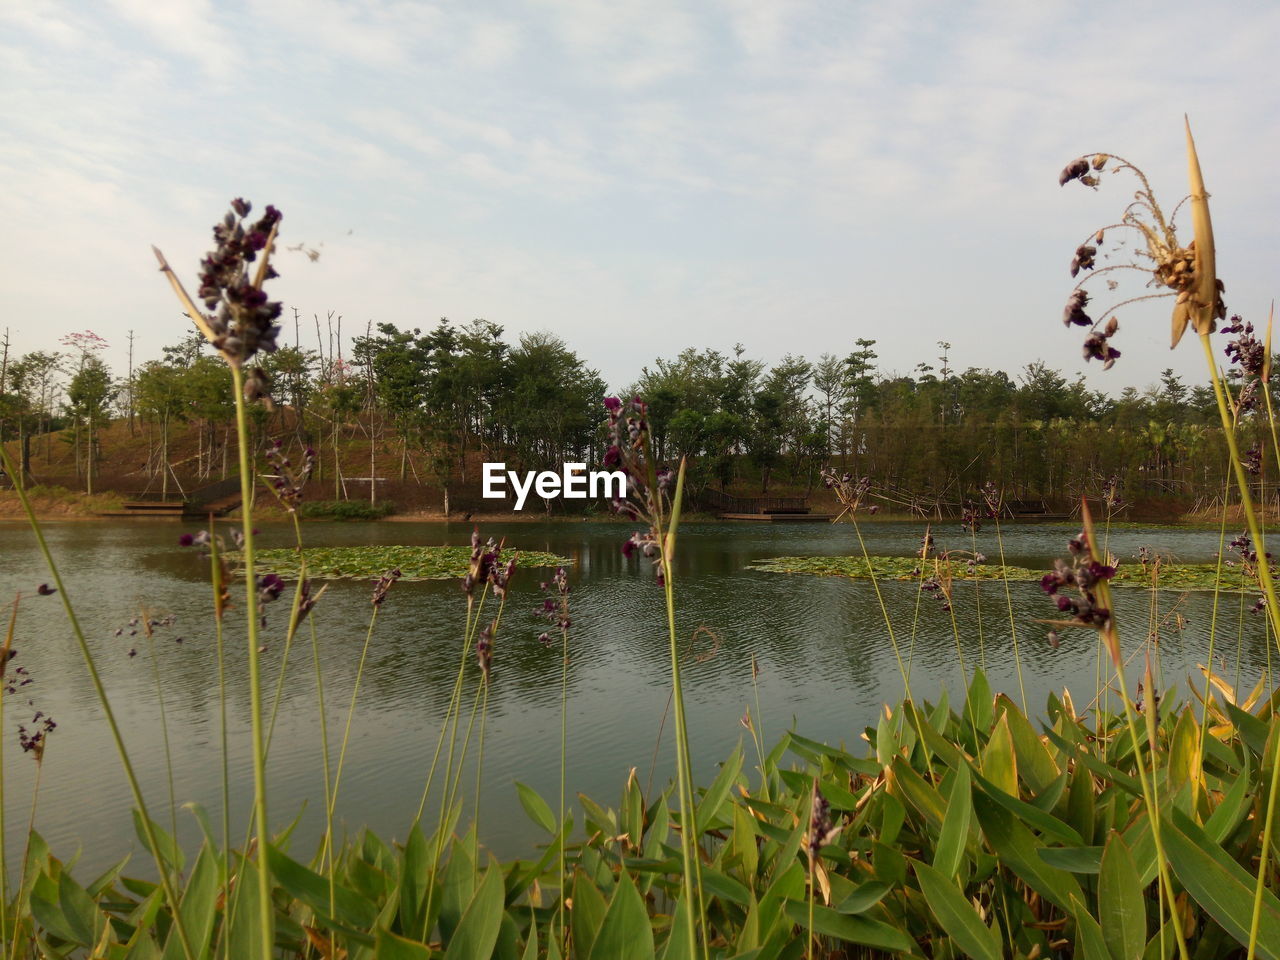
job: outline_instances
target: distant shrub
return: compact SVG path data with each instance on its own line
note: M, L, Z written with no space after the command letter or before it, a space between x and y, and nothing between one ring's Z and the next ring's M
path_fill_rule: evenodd
M373 504L361 501L320 501L304 503L299 507L299 514L303 519L356 520L374 520L383 518L394 512L394 505L386 501Z

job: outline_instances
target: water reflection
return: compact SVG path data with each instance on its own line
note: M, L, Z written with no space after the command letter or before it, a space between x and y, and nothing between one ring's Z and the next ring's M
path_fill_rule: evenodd
M747 568L754 559L791 554L847 555L857 547L849 527L700 524L682 530L677 585L681 636L700 631L698 650L715 654L687 666L689 724L700 778L744 735L738 719L753 701L751 658L759 663L760 722L769 738L794 724L809 736L853 745L884 702L902 696L903 681L874 589L867 581L760 573ZM47 533L94 649L151 802L162 810L167 793L155 679L143 637L114 634L146 605L177 620L156 637L179 799L198 801L218 822L220 797L219 707L207 561L175 544L183 527L173 522L52 524ZM484 531L519 547L572 556L569 787L613 804L631 766L647 780L667 705L666 636L661 594L648 567L625 561L618 548L630 529L605 523L489 525ZM417 804L459 661L464 602L455 582L398 583L380 614L363 682L338 815L351 830L368 823L389 838L402 833ZM64 856L83 844L85 870L104 867L134 846L123 777L56 597L36 597L33 588L47 578L31 535L20 525L0 525L0 598L23 590L16 645L35 682L5 706L8 732L41 708L60 722L48 750L37 827ZM908 582L880 585L898 647L916 697L931 699L964 683L960 666L986 665L993 688L1019 696L1013 663L1015 631L1030 705L1041 708L1048 693L1070 684L1081 707L1093 691L1096 654L1092 634L1067 632L1056 651L1043 638L1052 608L1033 584L1015 584L1008 604L1001 583L958 588L953 618ZM489 701L481 834L501 854L526 853L534 838L510 784L520 779L553 798L558 788L560 653L538 644L541 570L518 572L494 651L494 683ZM319 721L309 634L290 652L270 759L273 820L282 825L304 808L295 849L308 850L322 823ZM336 746L371 610L369 583L333 583L314 613L329 733ZM1157 655L1167 684L1181 684L1206 657L1211 596L1161 594ZM243 624L235 589L227 627L233 816L241 826L252 800ZM310 545L468 543L467 525L393 523L364 525L310 524L303 531ZM1218 549L1215 531L1116 529L1108 546L1124 560L1145 544L1188 562L1210 561ZM1015 526L1003 531L1008 562L1037 567L1063 551L1072 526ZM1233 611L1230 630L1219 641L1226 677L1256 677L1268 659L1262 623L1246 615L1239 645ZM34 768L10 738L5 750L8 841L20 844ZM918 547L921 525L880 523L863 527L869 551L903 556ZM1136 650L1153 617L1146 594L1125 590L1116 595L1126 645ZM269 609L265 666L269 692L284 660L285 605ZM659 784L671 775L669 718L653 774ZM268 525L260 535L264 546L290 546L291 528ZM968 536L953 528L934 528L940 546L969 549ZM983 529L977 547L993 558L998 554L993 530ZM180 834L193 841L198 833L189 815L179 814Z

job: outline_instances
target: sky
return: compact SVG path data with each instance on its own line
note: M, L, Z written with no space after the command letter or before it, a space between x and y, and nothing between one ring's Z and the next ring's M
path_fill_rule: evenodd
M1110 393L1154 383L1168 366L1193 384L1205 381L1204 357L1192 337L1171 354L1167 300L1122 309L1111 371L1081 361L1082 330L1061 325L1074 246L1121 215L1136 181L1106 176L1099 191L1056 182L1062 166L1084 152L1111 151L1143 167L1167 210L1187 192L1183 116L1190 117L1209 191L1228 310L1265 324L1280 261L1280 84L1274 82L1280 3L1062 3L792 2L292 0L17 0L0 4L0 323L15 353L57 348L63 335L90 329L111 343L103 358L123 374L132 329L135 364L156 358L189 329L149 250L156 243L191 288L213 224L236 196L283 210L279 278L268 289L285 304L284 342L293 343L296 308L304 346L315 346L315 319L341 316L344 337L379 322L410 328L483 317L502 326L511 342L534 330L558 334L615 388L687 346L733 349L772 363L785 355L849 354L858 338L875 339L880 371L906 373L950 343L950 365L1019 371L1037 359Z

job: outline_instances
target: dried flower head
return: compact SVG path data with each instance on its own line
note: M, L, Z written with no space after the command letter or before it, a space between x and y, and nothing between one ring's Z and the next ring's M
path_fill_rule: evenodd
M270 488L282 505L291 512L295 511L302 498L305 486L316 464L316 451L310 446L306 446L300 456L300 462L296 466L291 458L286 456L281 439L276 439L266 453L266 458L275 474L267 476L271 481Z
M1108 342L1117 330L1114 315L1102 329L1083 311L1089 300L1084 285L1113 271L1136 270L1148 276L1148 284L1163 291L1132 297L1101 312L1104 317L1130 302L1163 296L1174 297L1171 345L1176 346L1189 324L1202 336L1213 332L1216 320L1226 318L1226 308L1221 296L1225 286L1216 277L1214 245L1206 192L1189 126L1187 132L1190 180L1190 204L1195 238L1184 243L1179 239L1173 217L1166 217L1144 172L1123 158L1101 153L1082 156L1069 163L1058 176L1060 185L1076 180L1096 189L1103 169L1111 159L1115 161L1107 172L1132 174L1139 182L1139 188L1118 222L1094 231L1076 249L1069 268L1073 278L1088 270L1088 275L1073 289L1064 312L1064 324L1092 327L1083 347L1085 359L1100 359L1108 369L1120 354ZM1138 234L1139 246L1124 260L1095 270L1097 254L1103 242L1119 236L1121 247L1124 236ZM1106 283L1114 289L1110 275Z
M622 553L629 559L638 551L652 563L659 586L665 581L665 561L659 540L663 517L669 513L676 474L666 465L655 464L652 459L647 405L637 397L626 403L613 396L603 400L608 417L609 444L602 460L606 469L619 469L625 474L627 482L626 496L612 500L611 508L622 517L645 522L648 529L632 535L622 546Z

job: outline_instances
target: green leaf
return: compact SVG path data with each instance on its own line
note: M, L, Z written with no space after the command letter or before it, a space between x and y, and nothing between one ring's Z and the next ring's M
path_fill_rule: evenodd
M993 700L991 690L984 672L980 669L976 669L967 693L965 709L963 717L967 724L971 719L979 731L984 731L990 726L993 713Z
M261 873L256 859L240 858L230 902L226 914L228 921L224 927L224 935L228 940L227 957L242 958L256 957L260 952L262 937L258 903Z
M1256 881L1218 845L1211 842L1201 829L1179 812L1173 811L1173 821L1165 821L1160 833L1168 860L1177 878L1202 908L1241 944L1248 944L1252 917ZM1264 889L1257 942L1257 954L1267 960L1280 960L1280 902L1273 893Z
M817 934L882 950L894 951L910 955L915 953L916 942L904 932L885 923L857 915L846 915L821 905L813 904L813 931ZM809 902L790 900L785 903L785 911L788 918L805 929L809 928Z
M1075 830L1055 817L990 783L985 777L975 772L972 777L985 795L1043 834L1065 844L1074 845L1083 845L1083 840Z
M697 836L701 836L718 817L719 811L727 798L741 770L743 759L742 743L741 738L734 750L717 775L711 786L707 790L698 806L695 820Z
M1007 695L1001 694L997 699L998 706L1002 707L1011 736L1020 776L1034 794L1040 794L1060 776L1060 772L1049 751L1026 717Z
M1204 831L1214 843L1221 844L1231 835L1243 820L1249 809L1250 765L1246 755L1245 768L1236 774L1235 781L1204 824Z
M930 909L943 929L963 951L978 960L1002 960L1002 949L999 934L984 924L972 905L949 877L924 862L915 862L914 868L921 890Z
M643 795L638 782L634 766L630 771L624 792L621 809L622 824L631 847L636 850L641 849L644 836L644 823L645 807Z
M107 922L106 918L86 892L64 871L58 876L58 899L61 910L75 936L75 942L88 946L95 944Z
M962 862L967 844L972 816L972 790L968 764L964 763L955 769L954 777L948 797L948 802L934 857L934 866L945 876L955 876Z
M135 831L139 841L146 850L169 866L176 872L181 872L186 864L183 854L171 835L153 820L145 819L140 812L135 808L132 812ZM149 824L156 840L158 851L148 842L145 825Z
M662 954L662 960L697 960L690 951L690 935L692 928L692 919L685 899L682 895L676 904L668 936Z
M618 883L613 898L604 917L598 934L591 949L589 960L654 960L655 950L652 929L644 902L630 877L624 874Z
M1041 848L1038 853L1042 860L1054 867L1071 873L1088 874L1100 873L1103 850L1102 846L1069 846L1067 847L1049 847Z
M1019 797L1017 763L1006 711L1000 716L982 753L981 770L989 783L1011 797Z
M504 913L504 884L500 865L495 861L490 864L480 885L476 890L448 944L445 954L445 960L486 960L492 956L498 937Z
M1073 899L1073 908L1071 912L1076 922L1076 943L1081 960L1113 960L1098 922L1079 901Z
M477 867L468 850L468 845L456 840L451 849L450 857L444 871L438 921L442 938L447 941L453 934L467 905L473 896L476 886Z
M207 841L201 847L191 874L181 898L180 912L191 949L198 957L205 952L214 927L218 897L222 891L219 857L215 849ZM166 960L184 960L186 954L175 927L168 937L163 955Z
M932 830L941 832L946 807L936 788L929 784L899 756L892 764L890 785L891 791L905 798L925 819Z
M267 860L271 875L287 893L308 906L318 914L349 927L365 930L371 930L377 917L377 910L372 902L343 885L334 884L334 897L335 917L330 908L330 884L328 879L316 873L282 853L273 846L267 845Z
M1147 918L1142 885L1133 860L1119 833L1113 832L1106 843L1102 857L1098 897L1100 926L1113 960L1140 960L1146 943Z
M1006 809L983 794L976 794L974 798L975 811L987 840L1006 866L1013 870L1021 879L1043 896L1065 910L1070 908L1072 896L1083 903L1084 896L1074 875L1050 866L1038 855L1040 847L1033 834Z
M591 879L582 869L578 869L575 874L573 889L573 907L571 913L571 930L574 944L569 954L574 957L589 957L596 937L600 929L607 907L605 899Z
M430 960L432 950L424 944L402 937L379 926L376 932L374 956L374 960Z
M1175 791L1188 782L1193 782L1199 780L1200 758L1198 750L1198 738L1199 728L1194 718L1192 709L1188 707L1184 709L1176 724L1169 743L1166 769L1170 788Z
M857 886L840 902L833 908L838 912L844 914L856 914L864 912L880 902L892 889L890 885L877 880L869 880Z
M735 879L705 864L701 867L700 874L704 888L712 894L722 900L746 907L752 898L748 888Z
M553 835L557 833L556 818L548 805L534 789L523 783L516 781L516 786L520 802L525 812L534 823L548 833Z
M92 929L88 937L82 937L82 933L65 915L59 900L57 881L42 873L36 880L28 896L28 902L31 914L40 926L61 939L84 946L90 946L92 938Z

